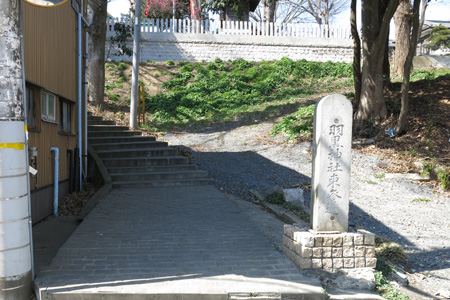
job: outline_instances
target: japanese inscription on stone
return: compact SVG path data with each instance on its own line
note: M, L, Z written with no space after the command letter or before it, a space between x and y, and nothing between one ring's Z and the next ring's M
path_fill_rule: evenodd
M314 122L313 161L311 205L312 219L312 229L318 231L330 231L347 232L348 226L349 189L351 154L352 107L349 100L345 96L339 95L331 95L320 100L315 108Z

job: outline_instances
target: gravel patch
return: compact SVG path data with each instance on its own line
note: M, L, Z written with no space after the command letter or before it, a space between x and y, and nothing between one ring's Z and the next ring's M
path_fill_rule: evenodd
M411 299L441 299L450 294L450 219L448 215L450 211L449 193L436 193L433 187L415 182L395 178L391 179L382 178L382 169L378 167L387 163L376 157L352 150L352 159L350 211L350 224L370 230L377 235L385 237L402 245L410 256L403 267L407 274L411 287L407 292ZM286 143L283 136L272 137L269 133L273 125L271 122L244 126L234 124L219 128L211 127L168 133L160 138L173 146L179 145L190 152L194 162L201 169L208 171L217 188L246 200L253 200L249 190L254 189L268 192L277 186L287 187L307 184L311 181L311 160L310 143ZM309 204L310 191L305 190L305 200Z

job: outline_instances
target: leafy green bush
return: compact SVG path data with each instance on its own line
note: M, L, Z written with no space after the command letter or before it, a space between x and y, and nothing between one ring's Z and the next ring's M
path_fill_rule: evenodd
M117 94L111 93L107 96L111 99L109 100L116 101L120 100L120 96Z
M344 76L350 74L352 69L351 64L337 63L313 63L305 61L296 62L284 57L281 61L254 63L240 59L225 63L218 59L205 65L198 63L187 63L182 66L179 72L173 74L172 79L163 83L164 93L146 98L146 106L153 113L152 122L157 123L184 123L188 120L194 120L198 121L228 118L242 112L257 111L260 106L272 101L280 101L284 99L292 99L309 95L315 92L310 83L302 84L315 76ZM296 128L298 132L306 133L311 130L305 119L305 111L301 111L292 121L297 118L299 123ZM310 108L309 122L311 121L313 108ZM307 70L316 70L314 74ZM300 78L298 74L302 74L304 79ZM301 88L308 85L307 89Z
M180 68L180 72L184 73L185 72L192 72L194 69L192 65L193 64L188 63L184 65L183 65L181 69Z
M375 289L382 297L386 299L399 300L408 300L409 298L405 295L397 290L393 287L388 279L391 273L395 271L393 267L380 258L377 258L377 264L375 274Z
M315 105L309 105L311 106L302 107L294 114L286 117L281 121L276 123L273 128L271 132L272 135L276 135L282 133L288 136L288 140L293 140L300 135L304 135L311 136L313 128L313 118Z
M167 60L166 63L168 66L173 66L176 64L171 60Z
M118 68L120 71L126 70L127 69L127 65L123 63L119 63Z
M450 168L443 168L438 170L438 178L441 182L442 186L444 190L450 190Z
M116 55L114 56L119 56L123 55L132 56L133 52L132 48L127 47L127 40L132 37L131 30L123 23L118 23L118 22L114 24L114 29L115 35L110 37L110 46L107 52L107 56L109 57L109 54ZM112 49L117 48L117 52ZM113 51L113 53L110 52Z
M285 201L283 195L283 194L277 192L270 195L265 198L265 201L272 204L281 204L285 203Z
M422 80L432 80L442 76L446 76L450 75L450 69L434 69L430 70L424 69L414 69L414 70L411 74L411 80L412 82Z
M112 90L114 88L114 84L112 83L107 83L109 82L105 83L105 88L104 86L105 90Z

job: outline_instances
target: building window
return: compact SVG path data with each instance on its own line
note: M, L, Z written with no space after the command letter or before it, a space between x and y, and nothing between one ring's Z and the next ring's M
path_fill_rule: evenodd
M27 117L27 123L28 127L33 128L36 126L35 121L35 104L34 89L30 88L31 87L26 87L26 97Z
M41 110L42 120L46 121L55 122L56 101L56 95L53 94L42 90L41 95Z
M65 132L71 132L71 127L72 121L71 123L72 109L72 103L69 102L64 100L61 100L60 105L60 129Z

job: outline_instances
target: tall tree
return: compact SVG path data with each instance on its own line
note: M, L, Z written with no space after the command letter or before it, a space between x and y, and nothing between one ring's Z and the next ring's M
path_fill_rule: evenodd
M353 66L354 81L355 95L353 103L353 108L355 112L360 102L361 90L362 77L361 70L361 45L360 38L358 30L357 21L356 14L357 16L356 9L357 5L356 4L357 0L351 0L351 17L350 19L352 36L354 45Z
M383 94L383 64L389 27L390 22L399 4L398 0L389 0L385 10L379 10L382 5L381 1L362 1L362 46L363 60L362 75L361 96L355 116L356 121L372 120L377 124L386 117L386 106Z
M269 8L268 4L273 2L267 0L259 2L260 4L255 12L251 14L251 17L257 21L261 21L267 17L264 16L269 16L270 12L266 12L266 10L273 9L274 16L273 18L273 22L291 23L292 22L316 22L320 25L329 26L333 17L348 8L348 0L271 0L276 2L275 6Z
M408 97L410 82L410 77L412 62L415 52L417 45L420 25L419 18L420 0L414 0L414 4L412 10L413 20L412 24L413 26L412 33L409 44L408 54L405 60L403 71L403 78L401 90L401 109L399 117L396 125L394 129L394 133L398 135L404 132L406 128L408 112L409 110L409 97Z
M400 4L397 9L394 15L395 30L396 36L396 42L394 56L394 61L393 74L399 76L403 74L403 70L410 46L410 37L413 15L413 8L410 0L401 0Z
M254 20L258 22L264 21L285 23L302 22L306 21L305 15L305 11L302 6L306 0L277 0L269 3L264 0L259 3L259 5L255 11L250 13L250 17Z
M92 8L91 23L88 29L89 35L89 71L88 80L89 100L92 104L97 106L102 104L104 100L105 68L104 69L105 57L106 25L105 27L107 16L107 1L103 0L90 0L88 5Z
M323 25L329 28L330 23L330 19L333 16L338 14L348 7L348 0L307 0L304 6L302 6L304 10L312 16L313 16L316 21L319 25Z
M29 205L22 205L27 202L29 190L27 178L28 174L27 164L28 154L26 150L24 103L24 91L20 23L20 9L22 1L18 0L0 0L0 52L3 56L0 60L0 176L0 199L2 203L0 217L2 228L0 236L0 299L29 299L31 294L32 268L31 258L30 217Z
M277 3L277 1L275 0L262 0L262 2L264 9L264 17L263 21L266 22L274 22L275 18L275 14Z
M450 29L444 25L440 25L433 28L427 41L431 42L426 46L434 50L438 50L437 49L450 47Z

